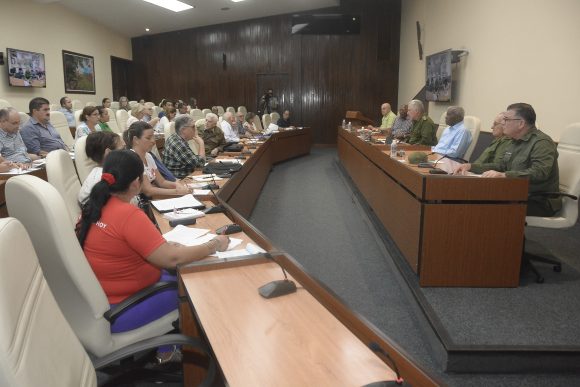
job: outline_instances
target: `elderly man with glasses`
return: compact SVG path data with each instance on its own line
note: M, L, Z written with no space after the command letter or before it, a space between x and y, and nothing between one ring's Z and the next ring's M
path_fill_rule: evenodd
M163 156L163 161L168 170L176 177L181 179L189 175L197 167L202 167L205 162L205 145L202 138L198 136L194 119L188 115L183 115L175 119L175 133L170 136L166 141ZM200 155L195 155L188 142L193 139L198 145Z
M535 127L536 115L532 106L525 103L516 103L509 106L504 114L504 134L511 138L511 142L498 162L466 164L461 165L456 169L455 174L465 174L468 170L477 173L482 173L482 177L494 177L498 178L513 177L529 178L529 189L530 197L528 201L527 216L553 216L561 207L561 197L534 196L534 193L545 192L559 192L559 183L558 156L556 145L550 137Z
M497 163L500 161L511 142L510 138L504 135L504 113L502 112L496 116L492 124L492 135L494 138L490 144L474 162L474 164Z

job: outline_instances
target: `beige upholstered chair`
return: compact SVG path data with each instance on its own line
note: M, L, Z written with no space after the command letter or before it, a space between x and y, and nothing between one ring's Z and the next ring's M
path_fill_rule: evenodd
M44 276L32 243L23 225L14 218L0 219L0 243L3 247L0 251L0 313L2 320L0 327L0 385L14 387L43 386L47 387L68 386L97 386L96 374L90 359L59 308Z
M55 128L61 137L63 141L69 148L69 149L73 149L75 141L70 131L67 120L62 112L54 111L50 111L50 122Z
M202 110L203 115L204 117L208 114L212 112L211 109L206 108Z
M77 140L75 146L74 150L75 154L75 160L76 168L79 179L82 184L90 173L92 169L98 165L91 159L87 156L85 151L87 136L83 136Z
M225 112L225 111L223 107L218 105L217 107L216 105L218 112L218 116L222 117Z
M21 112L19 112L20 119L20 123L19 127L21 128L29 121L30 117L27 113Z
M464 124L467 130L469 130L471 134L471 142L465 153L462 158L469 161L478 140L481 128L481 121L478 117L472 116L464 116Z
M2 318L0 326L0 386L21 387L41 386L46 387L76 386L89 387L96 387L98 382L95 369L102 369L132 355L164 345L173 344L190 345L208 355L208 348L198 340L175 334L159 336L129 344L113 352L108 352L105 356L91 359L85 350L56 300L54 288L50 285L44 270L35 251L35 247L22 223L14 218L0 219L0 243L3 247L0 251L0 314ZM211 386L217 369L214 361L210 355L209 362L208 375L201 385ZM104 377L100 384L108 381ZM78 310L80 314L86 310Z
M235 108L230 106L229 105L226 109L227 112L231 112L233 114L237 113L236 112Z
M272 124L272 119L270 114L264 114L262 117L262 122L263 128L268 128L271 122Z
M247 110L245 106L239 106L237 110L238 112L242 112L243 114L247 114Z
M72 110L74 111L78 110L82 110L84 106L84 104L79 100L75 100L77 99L73 100L72 101Z
M84 105L87 106L95 106L93 107L99 106L96 102L92 101L88 102Z
M127 111L123 109L121 109L116 111L115 116L117 121L117 125L121 133L125 131L127 128L127 122L129 118L129 115Z
M280 114L277 112L273 112L270 114L271 120L272 123L277 123L280 117Z
M190 113L191 117L195 120L203 119L206 117L200 109L192 109Z
M2 99L0 99L0 109L10 107L12 106L10 102L6 100Z
M74 113L75 123L77 127L78 127L81 122L80 120L80 116L82 112L82 109L78 110L75 110Z
M107 109L109 116L109 120L108 125L111 129L114 132L119 134L122 133L117 122L116 115L111 108L107 108Z
M61 107L60 105L56 104L51 104L49 105L50 107L50 111L58 111Z
M580 122L569 125L561 134L557 149L559 155L558 159L559 175L560 192L578 197L580 194ZM569 228L575 225L578 219L578 201L567 196L563 196L562 209L554 217L526 217L527 226L536 227L559 229Z
M175 133L175 122L168 122L168 124L164 125L164 132L165 140L167 140L171 134Z
M50 152L46 158L46 170L48 182L57 190L63 199L71 219L71 227L75 226L80 215L81 210L77 199L81 186L75 167L69 153L62 149Z
M56 189L46 181L31 175L20 175L7 180L6 195L9 213L20 221L25 227L38 254L39 261L49 286L63 313L79 339L89 353L98 357L104 356L128 345L146 339L162 335L173 330L172 324L178 317L177 311L173 311L153 322L137 329L121 333L111 333L110 324L104 314L111 309L107 298L90 266L78 241L73 227L67 227L70 223L70 218L63 199ZM55 344L51 349L58 348Z
M128 101L128 103L131 108L138 104L138 101L131 100L133 101Z
M441 115L439 121L439 123L436 134L437 139L438 141L441 137L444 130L448 125L446 123L446 111L444 111Z
M115 111L119 109L119 102L117 101L112 101L111 104L111 109L113 109Z
M263 131L264 127L263 129L262 123L258 115L255 115L254 118L254 124L257 130L262 131Z

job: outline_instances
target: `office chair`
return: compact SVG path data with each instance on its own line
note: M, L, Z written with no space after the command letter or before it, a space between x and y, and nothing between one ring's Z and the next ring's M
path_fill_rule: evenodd
M19 127L20 129L29 121L30 117L27 113L21 112L19 112L20 119L20 123Z
M129 118L129 115L127 111L123 109L119 109L121 110L117 110L115 114L115 119L116 117L118 127L121 133L125 131L127 128L127 122Z
M474 116L464 116L464 122L465 128L470 131L471 135L471 142L469 146L464 154L462 158L466 160L470 160L470 159L479 137L481 126L481 122L479 118Z
M79 243L70 221L70 217L63 199L55 188L47 182L31 175L24 175L10 178L6 184L6 197L9 214L19 220L25 227L33 243L48 284L64 315L88 353L97 357L102 357L142 340L164 335L174 330L173 324L178 318L177 309L148 324L133 330L120 333L111 333L110 323L136 300L140 301L162 290L176 287L175 282L168 282L159 288L154 285L145 289L111 309L105 294L89 264Z
M534 193L533 196L552 196L556 195L562 197L562 209L552 217L534 217L530 216L526 217L527 226L532 227L538 227L556 229L566 229L574 226L578 219L578 198L580 195L580 123L575 123L568 126L561 135L557 148L559 156L558 159L560 192L554 192ZM561 271L561 262L525 252L525 245L524 243L523 263L529 267L536 277L536 282L541 283L545 280L535 267L532 262L538 262L551 264L556 272Z
M118 125L116 117L116 113L110 108L107 108L108 113L109 117L109 122L107 123L109 127L110 127L112 131L118 134L121 134L122 132Z
M50 111L50 122L58 132L62 139L69 149L73 149L75 141L73 136L69 128L68 122L66 118L62 112L58 111Z
M71 227L74 227L80 215L81 210L78 201L78 196L81 186L74 164L68 152L61 149L50 152L46 158L46 167L47 179L50 184L57 189L64 200L71 220Z
M74 150L75 156L75 163L78 176L81 183L82 184L90 173L92 169L99 165L88 157L86 153L86 141L88 136L83 136L77 140L75 146Z
M111 375L110 371L120 368L122 373L124 366L119 366L119 361L163 345L177 344L193 346L208 355L207 348L197 340L181 335L168 335L136 343L100 358L91 359L84 349L59 308L45 278L31 241L24 227L17 219L11 218L0 219L0 243L3 247L0 251L0 314L2 318L0 322L0 386L22 387L37 386L53 387L66 386L95 386L114 382L119 375ZM213 381L215 374L215 364L211 356L207 376L202 384L208 386ZM149 376L150 373L139 370L138 375Z

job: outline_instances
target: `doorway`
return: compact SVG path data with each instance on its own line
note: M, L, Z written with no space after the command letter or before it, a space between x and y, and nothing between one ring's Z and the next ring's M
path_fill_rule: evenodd
M113 100L118 101L120 96L126 96L130 99L137 97L133 95L133 82L132 78L133 70L133 62L129 60L117 57L111 56L112 89L113 91Z

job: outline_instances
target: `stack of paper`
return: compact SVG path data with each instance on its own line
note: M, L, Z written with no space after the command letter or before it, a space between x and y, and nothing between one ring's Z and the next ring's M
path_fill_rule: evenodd
M0 173L1 174L5 175L10 174L25 174L29 173L33 171L39 170L41 168L33 168L35 167L27 169L17 168L13 168L10 170L9 171Z
M218 235L208 232L211 230L187 227L182 225L178 225L172 230L162 235L169 242L179 243L186 246L197 246L208 242ZM235 248L243 242L241 239L234 238L230 238L230 242L228 246L228 250Z
M201 211L195 209L190 208L184 209L178 211L172 212L174 211L164 213L163 215L166 219L170 220L189 219L197 218L205 216L205 215L206 214Z
M222 252L216 252L214 255L221 259L225 258L229 258L256 254L265 253L266 251L256 245L252 243L248 243L245 249L231 250L226 251Z
M151 201L151 204L160 212L167 212L181 209L190 208L204 208L205 206L191 195L192 194L188 194L181 197L168 199L159 200Z

